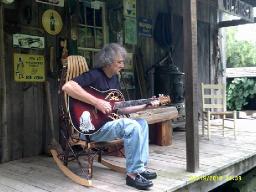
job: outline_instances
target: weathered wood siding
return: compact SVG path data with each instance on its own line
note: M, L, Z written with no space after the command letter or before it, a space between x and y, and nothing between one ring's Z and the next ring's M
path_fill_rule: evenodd
M4 10L4 38L5 62L6 90L7 88L6 101L7 109L5 114L7 118L6 122L1 121L1 125L0 130L3 132L0 150L0 162L2 162L40 154L47 151L47 146L49 143L51 135L47 104L46 100L45 85L44 83L32 83L18 82L14 81L13 53L45 55L46 78L51 84L52 101L55 123L56 133L58 133L57 125L58 127L57 92L57 65L55 61L54 73L50 73L49 68L49 60L50 62L49 51L51 46L58 47L58 38L65 34L65 27L63 27L62 33L57 36L48 35L42 28L41 19L42 13L47 9L56 9L64 18L64 8L53 7L49 5L39 4L31 0L26 0L22 1L16 1L14 4L6 6ZM45 49L41 50L33 49L29 49L13 48L12 43L12 38L14 33L36 35L45 37ZM31 21L26 20L24 13L26 7L31 7Z
M51 88L53 112L54 114L55 135L58 135L58 95L57 91L58 85L57 76L59 59L60 54L58 49L59 45L59 38L69 38L69 23L70 19L68 5L71 1L66 0L64 8L37 3L33 0L16 1L10 5L3 5L2 3L4 16L3 25L4 34L0 35L4 37L4 59L1 55L1 84L1 119L0 136L1 140L0 145L0 162L36 155L45 152L51 135L46 98L45 87L44 83L19 83L14 81L13 57L13 53L36 54L41 54L45 56L46 72L47 80L50 81ZM213 74L216 68L213 62L213 40L217 18L216 6L213 0L199 0L197 9L198 17L198 78L199 82L209 82L213 80ZM182 1L172 0L137 0L137 18L144 17L152 19L153 29L159 12L167 12L172 11L173 20L172 31L171 35L173 39L174 52L173 55L174 62L183 73L184 71L183 36L183 10ZM137 63L143 65L144 71L141 75L146 77L146 82L145 86L149 97L154 94L154 87L159 86L154 84L154 70L147 72L149 68L157 63L168 51L161 49L153 38L138 36L137 48L140 48L142 53L142 63ZM13 48L12 43L12 34L19 33L42 36L45 36L45 49L41 50L21 49ZM48 9L54 9L60 13L64 22L62 32L56 36L49 35L42 29L41 19L42 13ZM56 61L54 67L54 74L49 71L50 52L50 47L55 47L56 55ZM27 7L31 7L31 21L27 20L25 11ZM136 46L126 46L130 50L135 51ZM109 1L105 1L108 7Z
M215 30L217 19L217 13L216 2L208 0L209 1L198 1L197 5L198 5L197 13L198 17L198 79L199 82L210 82L214 80L212 74L215 69L213 62L213 45ZM173 17L172 32L173 44L174 50L173 54L174 64L178 66L178 68L184 73L184 68L183 64L184 60L183 41L183 32L182 1L170 0L169 1L163 0L153 1L155 0L148 0L146 4L144 0L137 0L138 9L138 16L146 17L147 18L151 18L153 22L153 31L156 23L157 14L160 12L166 12L171 11ZM143 58L144 68L147 69L151 66L156 64L168 51L163 49L156 43L153 38L142 37L138 36L139 40L138 46L143 50ZM148 79L147 83L151 82L150 77L152 80L154 73L154 69L152 74L145 74ZM149 87L149 93L151 93L153 87ZM159 82L159 85L153 85L158 86L165 82Z

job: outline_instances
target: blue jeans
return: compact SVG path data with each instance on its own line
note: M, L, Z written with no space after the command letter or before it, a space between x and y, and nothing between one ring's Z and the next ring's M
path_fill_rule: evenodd
M103 125L99 131L94 134L90 136L91 140L96 141L110 141L121 137L124 141L124 146L126 161L126 169L127 173L139 173L145 171L145 167L147 164L149 152L149 142L148 125L145 119L137 119L121 118L121 119L110 121Z

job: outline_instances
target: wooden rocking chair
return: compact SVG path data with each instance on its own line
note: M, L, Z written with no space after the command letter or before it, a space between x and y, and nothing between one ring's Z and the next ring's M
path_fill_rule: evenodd
M60 123L61 127L60 134L60 144L62 145L57 144L51 146L50 151L52 155L54 160L62 172L68 177L75 182L81 185L88 186L92 186L93 166L93 162L96 157L98 162L108 167L113 170L124 173L125 172L125 168L113 164L109 161L105 160L102 155L112 149L112 154L114 149L122 154L121 150L124 142L120 139L109 142L94 142L89 140L89 138L86 140L80 140L80 132L73 127L70 118L68 110L68 96L62 91L62 87L64 83L85 72L89 70L86 62L84 57L80 56L69 56L67 59L67 66L64 65L60 81L59 91L60 101L59 109L60 113ZM81 172L80 174L73 172L68 166L69 161L73 161L77 162L80 168Z

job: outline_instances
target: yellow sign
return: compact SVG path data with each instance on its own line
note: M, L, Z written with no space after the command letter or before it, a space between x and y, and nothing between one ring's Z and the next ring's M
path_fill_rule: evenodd
M42 23L43 27L47 33L51 34L52 35L57 35L62 29L63 24L62 19L59 13L56 11L52 9L49 9L45 11L42 16Z
M14 54L14 79L15 81L24 82L41 82L45 81L45 63L44 56L40 55L21 54L15 53Z

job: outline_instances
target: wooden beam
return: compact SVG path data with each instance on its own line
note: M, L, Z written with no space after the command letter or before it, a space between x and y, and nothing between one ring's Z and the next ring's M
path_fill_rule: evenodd
M256 23L256 17L254 17L254 22L252 23L242 19L236 20L223 21L219 22L217 26L219 27L217 28L227 27L236 26L246 24L251 24Z
M199 165L199 153L198 118L198 75L198 71L197 38L197 10L196 12L197 6L197 0L183 0L183 17L184 39L184 57L185 79L185 88L186 92L185 96L186 116L186 144L187 166L187 171L194 172L198 171Z
M5 67L5 57L4 38L4 8L2 3L0 3L0 106L1 110L0 123L0 162L3 162L8 160L9 155L8 150L9 152L7 145L8 147L7 130L7 115L6 96L6 86Z

